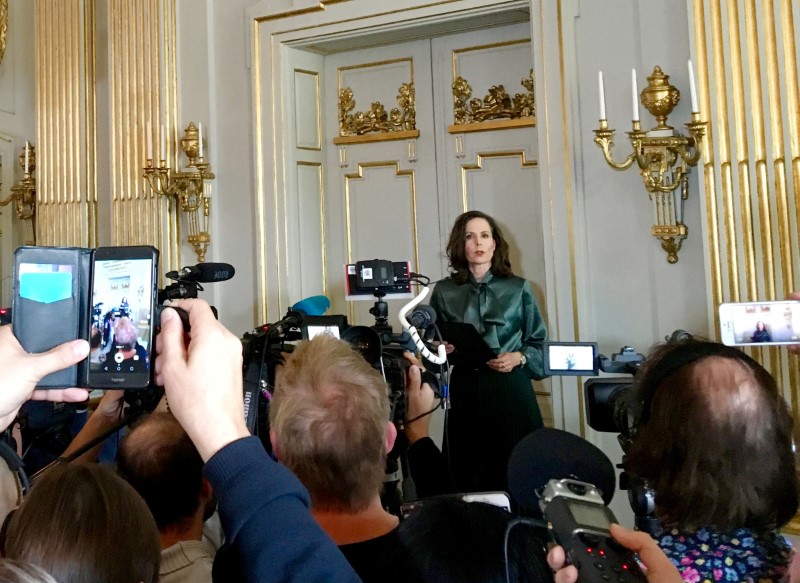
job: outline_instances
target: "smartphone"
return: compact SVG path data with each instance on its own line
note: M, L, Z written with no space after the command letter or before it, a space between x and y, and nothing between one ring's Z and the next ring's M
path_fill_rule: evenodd
M723 343L730 346L751 345L776 345L800 343L800 301L775 301L769 302L724 303L719 306L721 337Z
M89 338L91 349L89 360L88 387L105 389L112 388L128 389L145 388L150 384L152 366L154 326L157 302L157 290L158 250L149 246L101 247L94 250L91 273L91 313L89 327Z

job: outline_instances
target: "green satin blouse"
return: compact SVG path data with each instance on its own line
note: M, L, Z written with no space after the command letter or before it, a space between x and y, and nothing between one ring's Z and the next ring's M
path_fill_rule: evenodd
M431 307L437 312L437 317L443 321L472 323L489 346L497 352L523 352L528 360L523 370L533 379L545 378L542 348L547 336L546 328L528 280L515 276L505 278L493 277L489 271L481 283L476 282L472 275L467 283L458 284L449 277L436 284L430 302Z

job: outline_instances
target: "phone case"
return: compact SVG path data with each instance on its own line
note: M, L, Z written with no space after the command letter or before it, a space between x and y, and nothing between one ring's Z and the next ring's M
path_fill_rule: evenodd
M88 323L89 290L92 250L81 248L47 247L20 247L15 252L14 270L13 331L23 348L30 353L45 352L64 342L79 338L88 339L89 330ZM70 367L46 376L38 383L37 388L58 388L86 386L89 362L83 361Z

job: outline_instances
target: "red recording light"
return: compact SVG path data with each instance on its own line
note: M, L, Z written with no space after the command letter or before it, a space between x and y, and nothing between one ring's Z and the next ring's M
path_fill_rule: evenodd
M605 554L604 550L600 550L599 552L598 550L598 554L601 556L604 556Z
M590 547L587 547L587 553L591 554L593 551L594 550Z
M625 563L622 564L622 569L624 570L628 570L629 568L627 564Z

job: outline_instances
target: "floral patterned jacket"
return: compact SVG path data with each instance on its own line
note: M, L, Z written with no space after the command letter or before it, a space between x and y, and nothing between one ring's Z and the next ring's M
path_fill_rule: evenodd
M792 553L791 547L784 537L774 530L759 534L745 528L738 529L728 533L720 533L708 528L702 528L690 534L675 529L662 533L657 539L661 548L680 571L683 579L686 583L740 582L757 583L782 581L786 578Z

